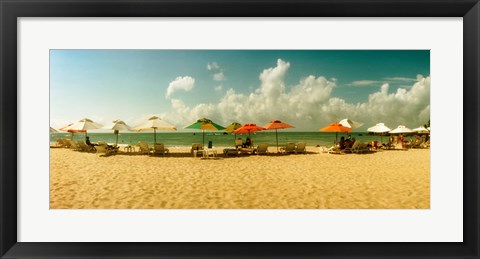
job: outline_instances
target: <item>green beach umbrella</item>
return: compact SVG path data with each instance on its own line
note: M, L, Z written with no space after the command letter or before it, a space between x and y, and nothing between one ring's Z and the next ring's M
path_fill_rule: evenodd
M196 121L196 122L190 125L185 127L185 128L192 129L197 129L202 130L203 136L202 143L204 146L204 134L205 130L225 130L225 127L222 126L215 123L211 120L206 118L203 118Z

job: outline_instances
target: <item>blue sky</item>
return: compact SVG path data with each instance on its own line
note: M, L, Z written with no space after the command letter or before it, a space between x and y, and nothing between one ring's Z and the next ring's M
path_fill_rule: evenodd
M181 129L201 117L207 117L226 125L233 121L263 125L274 119L279 119L294 124L297 130L315 131L333 121L348 118L365 123L365 128L380 122L388 123L391 128L403 123L415 128L429 120L430 104L430 54L428 50L377 51L327 50L50 50L50 124L57 128L85 117L106 124L116 119L121 119L134 126L151 115L157 115Z

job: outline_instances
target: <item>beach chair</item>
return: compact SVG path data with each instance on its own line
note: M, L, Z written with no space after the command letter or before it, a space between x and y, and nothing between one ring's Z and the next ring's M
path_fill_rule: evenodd
M59 147L63 147L61 148L66 147L66 145L63 138L60 138L56 140L58 148Z
M103 145L103 144L95 147L97 155L102 156L107 156L112 155L116 153L114 149L109 148L108 145Z
M156 143L155 142L154 147L152 154L154 155L158 154L163 155L167 155L165 154L169 153L169 149L165 148L163 143Z
M77 141L77 143L80 149L80 151L88 152L93 150L93 147L86 145L86 143L82 141Z
M351 150L352 153L363 153L372 152L366 143L362 143L360 140L356 140L354 144L352 145Z
M77 142L67 139L66 138L66 142L69 143L69 148L77 151L80 151L81 149L78 144Z
M242 138L237 138L239 139L235 140L235 148L241 148L243 146L243 142Z
M268 153L268 144L266 143L262 143L257 146L257 150L256 151L258 155L267 155Z
M296 154L301 153L306 154L306 143L304 142L299 142L296 144L295 151L294 151Z
M152 153L153 149L149 147L148 143L142 141L141 140L138 144L140 151L139 151L140 153L150 155Z
M280 150L284 153L295 153L295 147L296 149L295 143L287 143L285 147L281 147Z
M240 152L239 149L235 148L225 148L224 150L223 148L223 153L225 157L228 157L230 155L235 155L235 156L239 155Z
M197 143L193 143L191 149L191 156L192 154L195 158L196 157L198 153L202 153L202 156L204 151L203 148L203 144Z

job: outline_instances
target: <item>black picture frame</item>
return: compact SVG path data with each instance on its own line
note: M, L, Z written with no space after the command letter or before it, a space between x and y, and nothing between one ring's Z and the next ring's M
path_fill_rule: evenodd
M364 1L352 0L210 0L144 0L140 1L130 0L112 1L96 0L0 0L1 31L0 66L1 85L0 90L0 173L1 177L0 188L0 255L4 258L20 258L24 257L43 258L93 257L98 258L106 257L111 258L126 257L139 258L234 258L373 258L480 258L479 234L479 172L478 168L479 148L479 104L479 38L479 27L480 5L478 0L371 0ZM22 243L17 241L17 107L17 17L156 17L166 17L463 17L463 69L464 83L463 87L464 113L463 135L468 138L468 145L464 145L463 200L463 242L454 243L252 243Z

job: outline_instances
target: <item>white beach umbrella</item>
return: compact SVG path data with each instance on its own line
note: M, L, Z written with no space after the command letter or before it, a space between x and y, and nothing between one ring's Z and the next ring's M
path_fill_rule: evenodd
M347 118L344 119L339 122L342 126L348 127L354 129L358 128L364 125L364 123L354 121Z
M429 133L429 129L428 129L423 126L421 126L419 127L411 130L418 133Z
M139 132L154 130L154 143L156 143L156 130L176 130L176 128L172 125L164 121L158 117L157 116L153 116L148 119L148 120L141 124L133 128L132 130Z
M399 125L398 127L393 130L392 130L388 133L395 134L411 133L413 132L412 130L408 128L403 125Z
M103 128L106 129L114 130L114 134L116 135L116 144L118 144L118 137L119 131L130 131L131 129L131 127L127 125L124 121L120 120L116 120L112 122L113 123Z
M68 130L75 131L85 131L85 138L87 135L87 130L99 129L102 128L103 125L102 125L91 120L87 118L84 118L63 129L65 131L70 131Z
M392 130L383 124L385 123L377 123L376 125L367 129L368 132L377 133L385 133L390 131Z
M381 138L381 142L383 142L381 133L382 134L386 133L392 130L383 124L385 123L377 123L376 125L367 129L367 131L372 133L379 134L380 134Z

